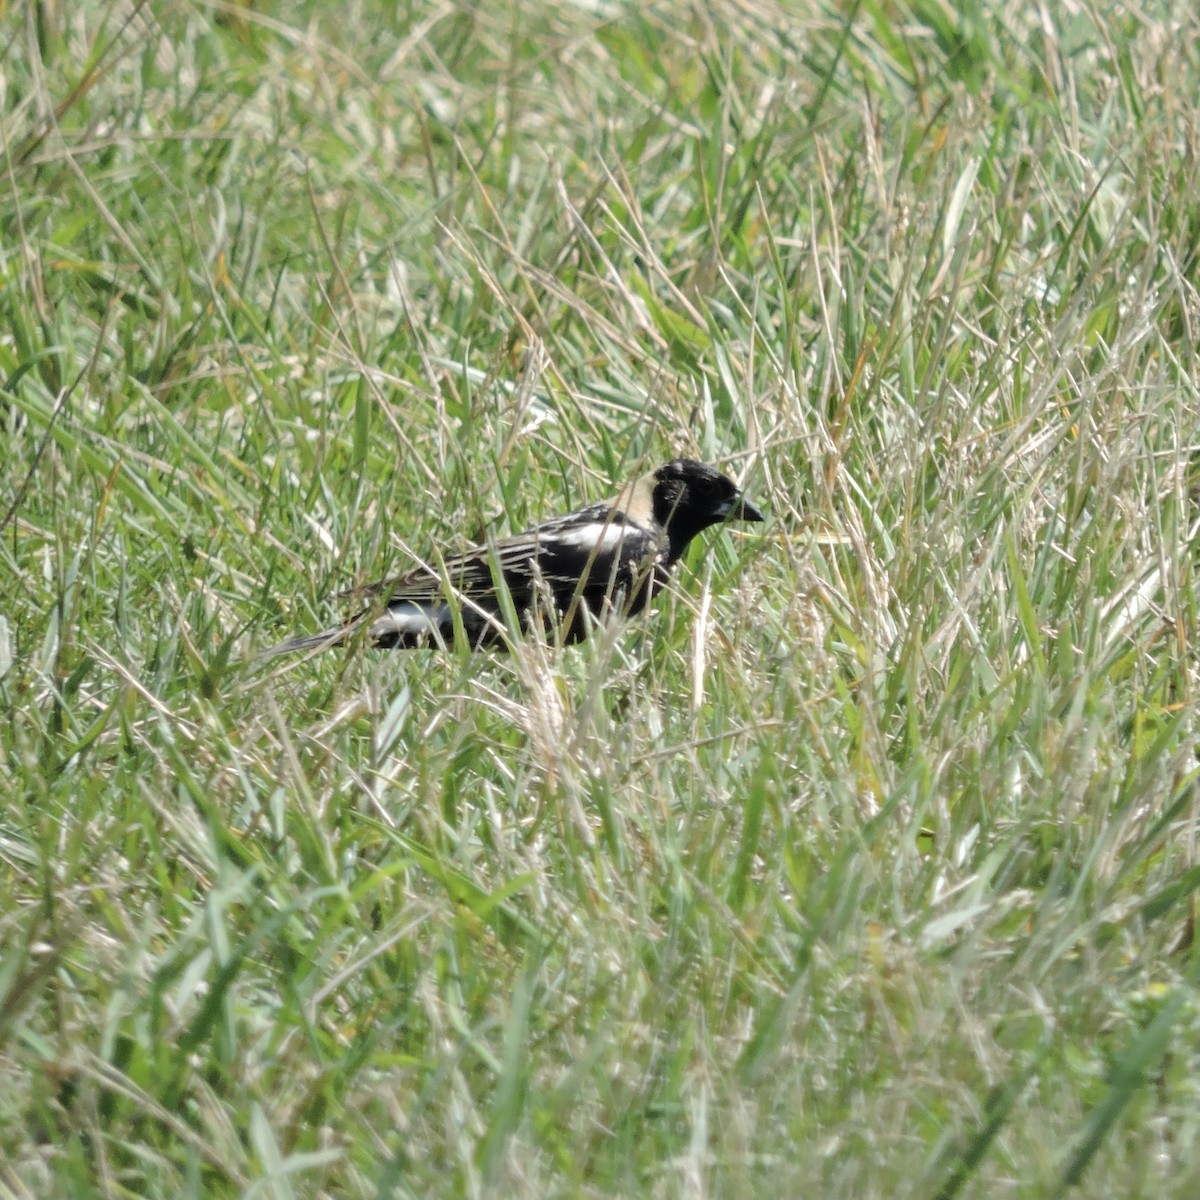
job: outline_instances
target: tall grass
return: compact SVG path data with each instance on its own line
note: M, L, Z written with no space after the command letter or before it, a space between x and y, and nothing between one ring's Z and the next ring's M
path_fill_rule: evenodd
M0 380L5 443L0 482L0 1189L11 1196L901 1196L1193 1196L1200 1173L1196 703L1200 24L1192 6L794 5L54 5L0 7ZM654 614L575 650L532 642L510 656L359 651L262 666L259 649L337 617L327 594L586 501L676 452L722 463L771 514L768 526L703 537Z

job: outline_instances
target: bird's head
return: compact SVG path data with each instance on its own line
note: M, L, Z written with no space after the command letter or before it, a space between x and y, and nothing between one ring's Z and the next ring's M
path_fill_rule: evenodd
M712 467L690 459L674 459L638 481L631 490L628 511L630 516L642 523L652 522L666 532L668 543L668 560L673 562L680 557L692 539L704 529L730 519L758 522L764 519L762 513L746 499L733 481Z

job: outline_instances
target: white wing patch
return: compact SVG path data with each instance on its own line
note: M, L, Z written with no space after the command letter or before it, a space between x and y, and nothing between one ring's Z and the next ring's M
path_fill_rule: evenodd
M576 548L589 552L593 551L600 553L618 549L626 538L628 532L623 525L611 521L591 523L555 532L547 539L547 544Z
M418 636L424 634L437 634L447 628L452 618L451 610L447 604L423 604L411 601L402 601L391 604L371 625L369 631L372 638L378 639L394 634L402 636Z

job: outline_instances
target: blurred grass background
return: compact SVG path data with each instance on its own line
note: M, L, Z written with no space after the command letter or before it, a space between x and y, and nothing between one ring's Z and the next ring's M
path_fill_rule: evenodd
M20 1196L1048 1196L1194 1196L1200 1176L1200 1032L1195 681L1200 195L1200 15L1186 2L1038 6L936 0L769 3L15 3L0 3L0 589L0 1190ZM771 515L766 527L707 535L651 618L575 651L533 644L512 657L362 652L262 667L256 651L336 618L328 593L584 502L674 453L721 463Z

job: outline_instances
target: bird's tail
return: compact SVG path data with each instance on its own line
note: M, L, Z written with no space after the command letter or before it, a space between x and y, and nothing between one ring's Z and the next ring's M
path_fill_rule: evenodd
M341 626L314 634L293 638L268 648L259 655L260 661L287 654L292 654L327 648L344 643L354 631L356 624Z

